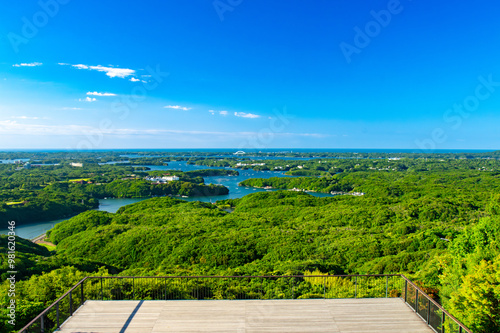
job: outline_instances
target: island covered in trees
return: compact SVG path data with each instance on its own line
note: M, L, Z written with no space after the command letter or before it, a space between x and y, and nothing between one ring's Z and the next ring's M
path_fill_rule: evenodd
M46 236L56 247L51 249L18 238L19 303L18 322L20 327L40 312L81 278L88 275L283 275L319 273L342 274L367 274L402 273L409 276L475 332L500 332L500 320L500 156L499 152L483 153L313 153L267 152L235 157L226 152L149 152L108 152L64 153L1 153L0 160L22 160L22 163L0 163L0 216L3 222L24 216L12 214L40 214L57 211L53 216L80 214L55 226ZM183 201L182 196L223 194L225 187L205 184L203 176L235 176L246 169L283 172L287 177L246 179L240 186L268 188L275 190L210 203ZM113 214L94 210L98 198L111 197L154 197L122 208ZM184 161L190 164L218 168L183 172L178 170L162 171L149 170L152 165L166 165L176 161ZM6 272L7 239L0 235L2 272ZM7 300L7 273L1 274L0 298ZM312 197L306 191L339 194L326 197ZM147 177L175 179L162 182L150 181ZM2 309L0 315L3 324L7 313Z

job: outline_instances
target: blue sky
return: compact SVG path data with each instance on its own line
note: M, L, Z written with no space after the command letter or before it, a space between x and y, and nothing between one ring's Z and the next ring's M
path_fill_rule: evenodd
M120 148L319 148L500 149L498 126L500 122L500 22L497 17L500 4L492 0L472 2L408 0L374 1L321 0L311 1L218 0L110 1L43 0L4 4L0 16L0 149L30 148L95 149Z

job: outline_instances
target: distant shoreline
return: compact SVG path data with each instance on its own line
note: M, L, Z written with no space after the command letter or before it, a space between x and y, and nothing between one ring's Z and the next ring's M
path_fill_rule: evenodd
M265 149L249 149L245 151L247 154L262 153L284 153L325 152L331 152L354 153L358 152L369 153L427 153L431 154L436 153L473 153L492 152L500 150L500 148L482 149L435 149L427 151L423 151L419 149L411 148L404 148L398 149L393 148L389 149L379 148L267 148ZM86 152L105 152L109 151L128 152L209 152L229 152L233 153L237 151L237 148L198 148L194 149L190 148L177 148L165 149L157 148L129 149L118 149L110 148L86 150L58 149L26 149L0 148L0 152Z

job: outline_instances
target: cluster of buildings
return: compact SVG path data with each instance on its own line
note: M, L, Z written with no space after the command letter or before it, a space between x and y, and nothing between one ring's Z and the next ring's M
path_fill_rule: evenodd
M236 164L236 167L251 166L263 166L266 164L264 163L258 163L248 164L239 162L239 163Z
M16 166L17 165L21 165L16 168L16 172L17 171L25 169L31 169L32 166L31 163L27 162L23 164L23 162L19 161L15 161Z
M396 171L396 169L394 168L389 167L383 168L381 168L369 167L370 170L386 171Z
M177 176L171 176L155 177L149 176L151 177L146 177L146 180L158 183L165 183L171 181L178 181L180 178Z
M332 191L331 194L335 196L338 195L346 195L359 196L363 196L366 194L362 192L346 192L336 191Z

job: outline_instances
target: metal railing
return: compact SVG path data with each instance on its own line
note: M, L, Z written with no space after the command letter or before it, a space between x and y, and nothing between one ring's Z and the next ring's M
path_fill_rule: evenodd
M399 297L437 333L472 333L468 329L417 286L403 275L304 275L282 276L174 276L152 277L123 277L119 276L87 277L80 281L22 329L18 333L46 333L56 331L86 300L223 300L256 299L262 300L273 299L350 298L380 298Z
M401 274L401 277L404 281L404 288L401 296L409 307L436 332L441 333L463 333L465 332L472 333L468 328L452 315L445 310L442 306L429 296L420 288L411 281L405 276Z

